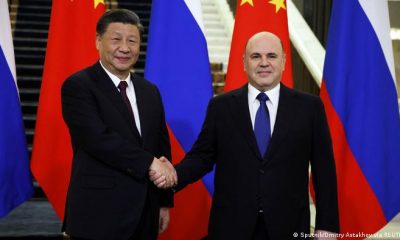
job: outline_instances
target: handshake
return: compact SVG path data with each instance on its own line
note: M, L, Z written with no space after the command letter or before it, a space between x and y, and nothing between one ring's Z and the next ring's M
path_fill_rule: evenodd
M155 157L149 169L149 177L152 182L159 188L161 188L165 189L170 188L176 185L178 182L177 174L174 167L168 159L164 157L160 157L159 159Z

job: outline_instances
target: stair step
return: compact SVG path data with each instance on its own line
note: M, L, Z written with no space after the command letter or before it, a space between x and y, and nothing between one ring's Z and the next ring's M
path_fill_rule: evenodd
M42 5L51 6L52 0L19 0L19 4L22 5L22 4L25 5Z
M209 36L213 36L213 37L217 36L222 37L228 37L226 32L222 31L219 29L205 29L205 33L206 37Z
M216 45L210 45L209 47L208 45L208 50L213 54L224 54L228 55L230 50L230 46Z
M207 28L210 29L217 29L219 30L224 29L225 26L224 25L222 22L212 21L214 22L205 22L204 24L206 28L207 30Z
M36 119L36 112L33 114L24 114L23 118L24 122L24 125L27 130L31 129L29 130L33 131L34 130ZM34 109L37 109L37 105L36 108ZM32 134L33 136L33 133Z
M39 89L29 89L21 88L20 90L19 88L20 98L21 102L29 101L33 101L37 102L39 98Z
M15 58L16 64L38 64L43 65L44 63L44 55L40 54L42 55L35 54L37 55L29 54L23 54L19 53L21 54L15 54ZM19 42L18 43L19 45Z
M209 20L216 20L220 21L221 17L220 18L219 14L209 13L203 13L203 18Z
M33 141L34 134L34 130L32 129L27 129L26 127L25 131L26 137L28 143L32 143Z
M21 27L19 28L20 30L23 26L23 29L30 29L28 30L35 29L46 29L46 31L49 27L49 25L48 21L27 21L19 20L15 23L18 23Z
M24 119L26 115L29 118L27 119L32 120L31 117L33 117L33 120L36 120L36 116L38 104L38 102L34 101L23 101L25 102L21 102L21 106L22 110L24 113Z
M19 92L21 95L24 94L38 94L39 92L39 90L37 89L31 89L21 88L20 87Z
M18 76L17 74L17 79L18 87L21 88L27 88L40 89L41 85L41 77L29 76Z
M49 22L50 20L50 12L48 13L29 13L21 12L17 14L17 20L18 18L17 24L18 26L18 21L32 21Z
M215 0L201 0L202 6L211 6L209 5L215 6L216 5Z
M47 39L39 38L41 39L35 38L27 38L15 37L13 43L14 41L14 46L26 46L44 48L47 46Z
M14 50L18 53L15 54L21 54L17 52L20 51L18 52L28 51L26 52L35 51L43 51L43 52L47 49L44 47L38 47L22 46L14 46Z
M41 82L42 79L41 76L33 76L19 75L18 77L17 75L18 84L26 82Z
M219 18L213 18L209 19L205 19L203 20L204 24L213 23L223 23L221 19Z
M18 13L29 13L33 12L38 13L50 13L51 11L51 6L43 5L32 4L30 5L22 4L21 6L21 3L18 7Z
M17 37L34 38L48 39L47 38L48 34L48 30L46 29L22 29L17 27L15 31L14 32L14 36Z
M215 5L203 5L202 9L204 14L215 14L219 15L219 11L216 7Z
M43 71L43 66L41 65L28 65L18 64L17 66L16 64L17 76L22 75L40 76L42 75Z
M229 49L231 44L231 39L228 40L226 36L219 37L217 36L215 37L209 36L208 35L207 40L208 45L224 45L228 47Z

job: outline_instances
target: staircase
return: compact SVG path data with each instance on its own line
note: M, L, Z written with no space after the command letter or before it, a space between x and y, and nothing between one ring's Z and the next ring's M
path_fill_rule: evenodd
M207 43L209 57L211 64L212 77L214 96L223 93L225 79L231 42L233 25L233 16L227 3L226 0L201 0L201 4L202 8L205 36Z
M38 101L46 47L51 7L51 0L19 0L19 7L18 5L14 34L14 46L18 84L27 139L29 151L29 157L31 154ZM17 5L11 5L11 8L17 8Z
M222 63L223 69L225 73L227 67L232 35L233 27L233 16L226 1L227 0L201 0L202 9L205 35L208 47L209 57L211 63Z

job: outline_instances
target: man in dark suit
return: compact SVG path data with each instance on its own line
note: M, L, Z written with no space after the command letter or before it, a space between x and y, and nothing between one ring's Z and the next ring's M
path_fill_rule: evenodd
M241 88L214 98L209 103L206 118L198 138L194 145L176 169L179 181L174 190L179 190L199 179L215 167L214 192L208 230L208 239L216 240L225 239L239 240L256 239L270 239L277 240L304 237L310 232L309 173L309 162L311 166L316 196L316 219L317 239L335 239L335 233L339 232L336 178L336 174L330 135L322 102L318 97L291 90L280 83L285 64L285 55L279 37L268 32L259 32L248 40L243 59L249 83ZM151 172L153 182L160 187L170 187L174 182L161 181L157 173Z
M141 37L143 28L137 15L129 10L112 10L105 13L100 19L97 25L96 45L100 56L99 62L70 76L64 83L62 89L62 104L63 116L70 132L73 149L73 163L65 210L64 229L73 239L143 239L148 240L157 239L158 232L166 229L169 221L169 207L173 206L172 190L159 190L149 181L148 170L161 171L164 178L170 181L174 180L174 169L168 161L162 161L158 158L164 156L170 159L170 144L164 116L164 111L160 94L156 86L130 71L139 58Z

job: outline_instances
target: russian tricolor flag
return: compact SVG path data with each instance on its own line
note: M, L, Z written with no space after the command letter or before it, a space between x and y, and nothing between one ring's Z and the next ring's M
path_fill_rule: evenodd
M190 150L200 131L205 115L208 102L212 95L212 85L210 67L202 18L200 0L153 0L150 24L145 71L145 77L156 84L160 89L166 113L166 118L170 132L173 159L174 163L181 160L186 152ZM213 187L212 175L208 175L200 182L193 184L175 196L175 206L172 212L169 230L163 237L167 239L199 239L207 235L207 225Z
M325 104L332 137L338 177L338 190L340 214L340 225L342 233L373 233L379 230L400 211L400 120L398 100L396 89L392 48L389 29L388 1L350 0L334 0L329 31L324 71L324 80L321 90L321 96Z
M0 38L0 218L5 216L14 208L30 198L33 194L32 179L29 169L28 157L26 140L20 104L16 82L16 76L14 55L11 31L10 19L8 10L7 1L0 1L0 27L1 31Z

